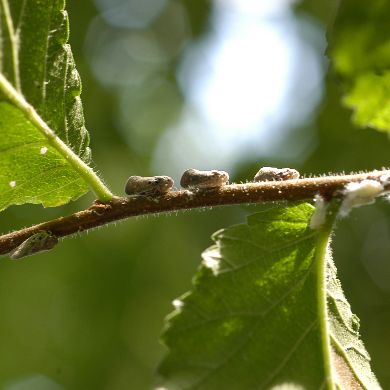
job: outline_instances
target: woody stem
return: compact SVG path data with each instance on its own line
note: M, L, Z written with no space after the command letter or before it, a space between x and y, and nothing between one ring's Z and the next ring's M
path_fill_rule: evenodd
M127 198L115 197L108 203L102 203L97 201L87 209L70 215L25 228L0 236L0 254L5 254L14 249L32 235L42 231L47 231L58 237L63 237L87 230L119 220L131 217L155 213L161 213L198 208L239 204L252 204L270 201L287 201L312 200L317 193L328 200L334 197L341 197L346 184L353 182L359 182L365 179L380 180L381 176L390 174L389 169L370 173L297 179L295 180L275 181L241 184L233 184L207 190L191 192L187 191L172 191L160 197L150 198L143 196L132 196Z

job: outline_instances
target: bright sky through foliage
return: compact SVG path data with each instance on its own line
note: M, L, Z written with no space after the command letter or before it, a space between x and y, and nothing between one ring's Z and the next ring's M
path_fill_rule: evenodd
M97 78L106 86L113 86L123 91L121 105L121 120L124 135L131 147L151 154L157 145L152 171L166 171L177 177L182 170L190 167L232 169L244 154L255 159L269 159L276 154L297 162L310 151L315 142L309 133L297 144L288 141L288 149L283 143L290 132L307 124L322 95L322 77L325 65L323 53L325 44L324 31L313 21L293 13L290 0L266 1L244 0L214 0L205 34L190 42L189 28L182 27L188 23L185 8L175 9L176 16L165 25L165 32L169 38L169 44L164 41L164 34L153 29L152 23L176 2L164 1L143 3L139 0L118 0L114 2L95 0L102 13L91 25L86 45L92 68ZM177 61L176 78L185 100L183 106L177 101L169 101L171 94L159 96L158 87L165 76L166 65L171 61ZM162 134L159 142L152 142L152 150L145 144L146 134L157 131L148 118L157 118L165 110L177 110L178 114L158 130ZM142 97L148 94L155 97L160 109L153 108L153 103L142 103ZM176 40L175 50L170 53L163 51ZM144 21L139 25L133 24L131 15L137 15L137 21ZM169 30L176 21L181 27L177 30Z
M168 0L95 0L96 5L100 10L103 17L108 23L118 27L129 28L142 28L147 26L157 17L167 4Z
M286 2L276 2L273 7L260 3L233 1L228 2L216 1L212 17L210 31L203 40L192 45L184 55L178 73L179 83L189 103L180 120L161 141L157 165L167 163L166 155L173 156L168 168L190 166L210 167L210 162L225 168L234 165L243 153L249 153L256 157L271 156L286 132L307 122L321 98L324 62L321 51L324 39L322 31L310 22L296 19ZM173 139L181 141L182 149L166 152ZM307 145L302 144L299 149L290 148L290 156L303 154Z

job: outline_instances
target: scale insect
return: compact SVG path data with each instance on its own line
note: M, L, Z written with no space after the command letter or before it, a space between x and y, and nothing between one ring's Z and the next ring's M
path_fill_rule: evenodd
M134 176L130 176L127 181L125 187L125 193L128 195L158 196L164 195L172 189L174 182L172 178L168 176L156 176L150 177Z
M273 181L281 181L295 179L297 179L301 176L297 170L290 168L282 168L266 167L262 167L257 173L254 178L254 182Z
M15 249L11 251L9 255L11 259L15 260L30 256L34 254L42 251L46 251L52 249L58 242L58 238L50 233L45 231L41 231L31 236L24 241Z
M183 174L181 178L180 184L183 188L190 189L204 189L217 188L228 184L229 176L227 172L223 171L214 170L206 171L202 171L194 169L187 169Z

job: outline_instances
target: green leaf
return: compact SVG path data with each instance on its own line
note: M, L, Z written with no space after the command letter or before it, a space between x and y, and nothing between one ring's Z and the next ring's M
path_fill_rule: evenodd
M389 1L377 0L368 1L362 0L342 0L335 24L329 33L330 47L329 52L336 70L340 76L345 92L344 103L354 110L353 120L357 125L370 127L390 133L390 32L389 25L390 5Z
M77 198L88 190L88 185L95 186L87 179L95 174L87 165L90 161L89 137L84 125L83 111L80 98L81 88L80 79L76 69L68 41L68 18L64 8L64 0L1 0L0 5L0 135L0 211L12 204L41 203L45 206L56 206Z
M336 276L336 270L329 254L329 239L335 212L329 213L330 218L320 230L312 230L308 226L314 208L308 204L273 207L249 217L247 224L238 225L217 232L212 236L216 244L203 252L203 263L195 279L192 291L174 301L176 310L168 317L163 339L169 350L159 369L161 385L163 389L240 389L274 389L279 388L299 389L366 388L375 389L380 387L369 366L369 357L359 337L357 319L351 312Z
M381 388L370 368L370 358L360 338L359 332L360 322L358 317L352 313L350 306L343 292L340 281L337 278L337 270L330 256L327 259L327 312L329 327L329 337L331 346L332 358L336 379L343 389L360 388L377 389ZM351 384L356 384L355 388Z

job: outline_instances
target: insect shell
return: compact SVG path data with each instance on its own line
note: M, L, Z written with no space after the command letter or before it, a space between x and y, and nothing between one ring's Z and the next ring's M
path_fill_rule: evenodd
M223 186L228 183L229 177L228 173L224 171L213 170L209 171L202 171L194 169L188 169L182 175L180 183L183 188L192 189L204 189L215 188Z
M301 176L297 170L290 168L282 168L280 169L272 167L262 167L257 173L254 178L254 182L271 181L281 181L286 180L297 179Z
M174 182L172 178L168 176L156 176L150 177L134 176L130 176L127 181L125 187L125 191L127 195L134 195L155 196L159 196L164 194L168 192L172 189Z
M15 249L9 253L10 258L14 260L23 258L34 254L38 252L45 251L52 249L58 242L58 238L50 233L45 231L41 231L31 236L24 241Z

